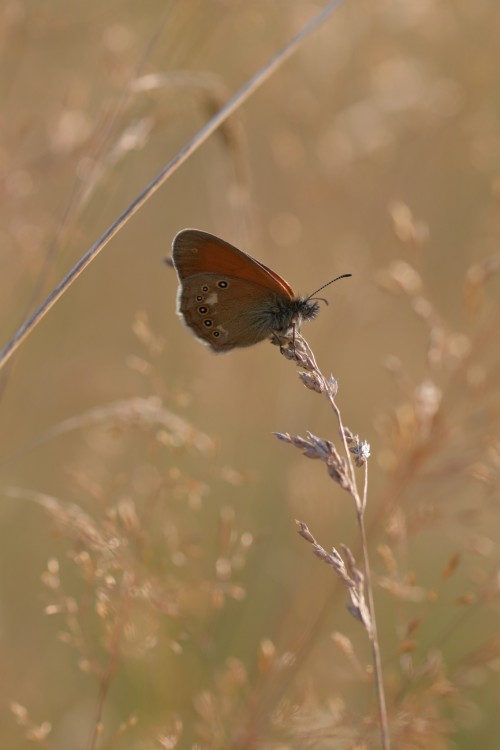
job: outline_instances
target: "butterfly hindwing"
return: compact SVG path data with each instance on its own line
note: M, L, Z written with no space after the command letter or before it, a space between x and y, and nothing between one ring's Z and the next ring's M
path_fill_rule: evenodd
M200 273L188 277L180 286L178 298L178 313L195 335L217 352L227 351L233 348L250 346L269 337L272 331L272 308L277 298L265 288L252 282L216 273Z

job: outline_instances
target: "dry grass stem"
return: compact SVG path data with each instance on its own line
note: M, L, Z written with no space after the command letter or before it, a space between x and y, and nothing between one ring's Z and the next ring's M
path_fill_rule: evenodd
M314 354L306 340L295 331L293 338L271 342L280 344L280 353L298 366L300 381L311 391L325 395L337 419L345 457L340 455L333 442L318 438L308 431L305 438L284 433L276 433L277 438L295 446L308 458L319 459L325 463L330 477L351 495L354 500L363 556L364 576L357 567L353 555L347 547L342 547L346 563L335 547L330 554L317 542L305 523L298 521L300 535L313 546L314 554L333 568L348 590L350 599L349 612L364 625L371 645L378 705L381 739L384 750L390 750L390 739L380 649L376 623L373 587L364 517L368 493L368 459L370 455L370 447L366 441L362 441L344 426L339 408L335 400L338 389L337 382L332 374L327 378L318 367ZM362 493L358 489L355 468L364 467L364 479Z
M354 558L348 547L341 545L346 559L345 563L340 553L333 546L331 552L327 552L315 539L304 522L297 520L298 530L299 535L312 545L314 554L321 560L332 567L348 591L350 598L349 612L361 623L372 638L372 622L370 612L365 600L365 587L363 574L356 566Z

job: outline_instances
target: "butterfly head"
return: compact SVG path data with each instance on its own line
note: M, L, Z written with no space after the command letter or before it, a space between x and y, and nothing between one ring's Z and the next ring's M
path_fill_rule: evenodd
M273 307L273 318L271 326L272 330L280 334L285 334L291 330L295 333L300 330L302 322L315 319L319 312L320 307L319 302L329 303L326 299L321 297L316 297L317 293L339 279L351 276L351 274L343 274L322 286L306 298L295 297L291 299L278 299Z
M320 310L319 302L329 303L326 299L321 297L316 297L317 293L339 279L352 276L350 274L344 274L326 283L306 298L295 297L291 299L279 300L276 309L274 324L272 327L275 332L284 333L292 328L297 331L300 329L301 323L316 318Z

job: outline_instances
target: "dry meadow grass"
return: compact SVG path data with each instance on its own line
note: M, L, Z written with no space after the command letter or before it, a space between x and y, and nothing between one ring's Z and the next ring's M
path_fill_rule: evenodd
M378 3L345 1L292 58L153 196L46 316L1 372L0 746L12 750L142 750L162 749L356 750L382 747L380 718L382 684L391 747L401 750L497 749L500 704L499 519L500 447L500 100L498 90L500 7L495 0L382 0ZM219 0L133 3L6 0L0 8L3 103L0 119L0 290L2 345L99 236L214 112L322 6L300 1L242 3ZM175 233L186 225L207 229L248 250L305 293L343 272L354 277L326 290L329 303L303 332L320 366L312 366L301 339L283 352L267 344L217 357L196 342L175 318L175 274L162 263Z

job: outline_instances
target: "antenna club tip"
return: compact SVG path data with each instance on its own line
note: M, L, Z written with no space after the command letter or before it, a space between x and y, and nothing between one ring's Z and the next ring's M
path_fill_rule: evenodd
M331 280L325 284L323 285L310 295L307 298L307 300L314 299L316 294L335 282L343 278L351 277L352 275L351 273L347 273L339 276Z

